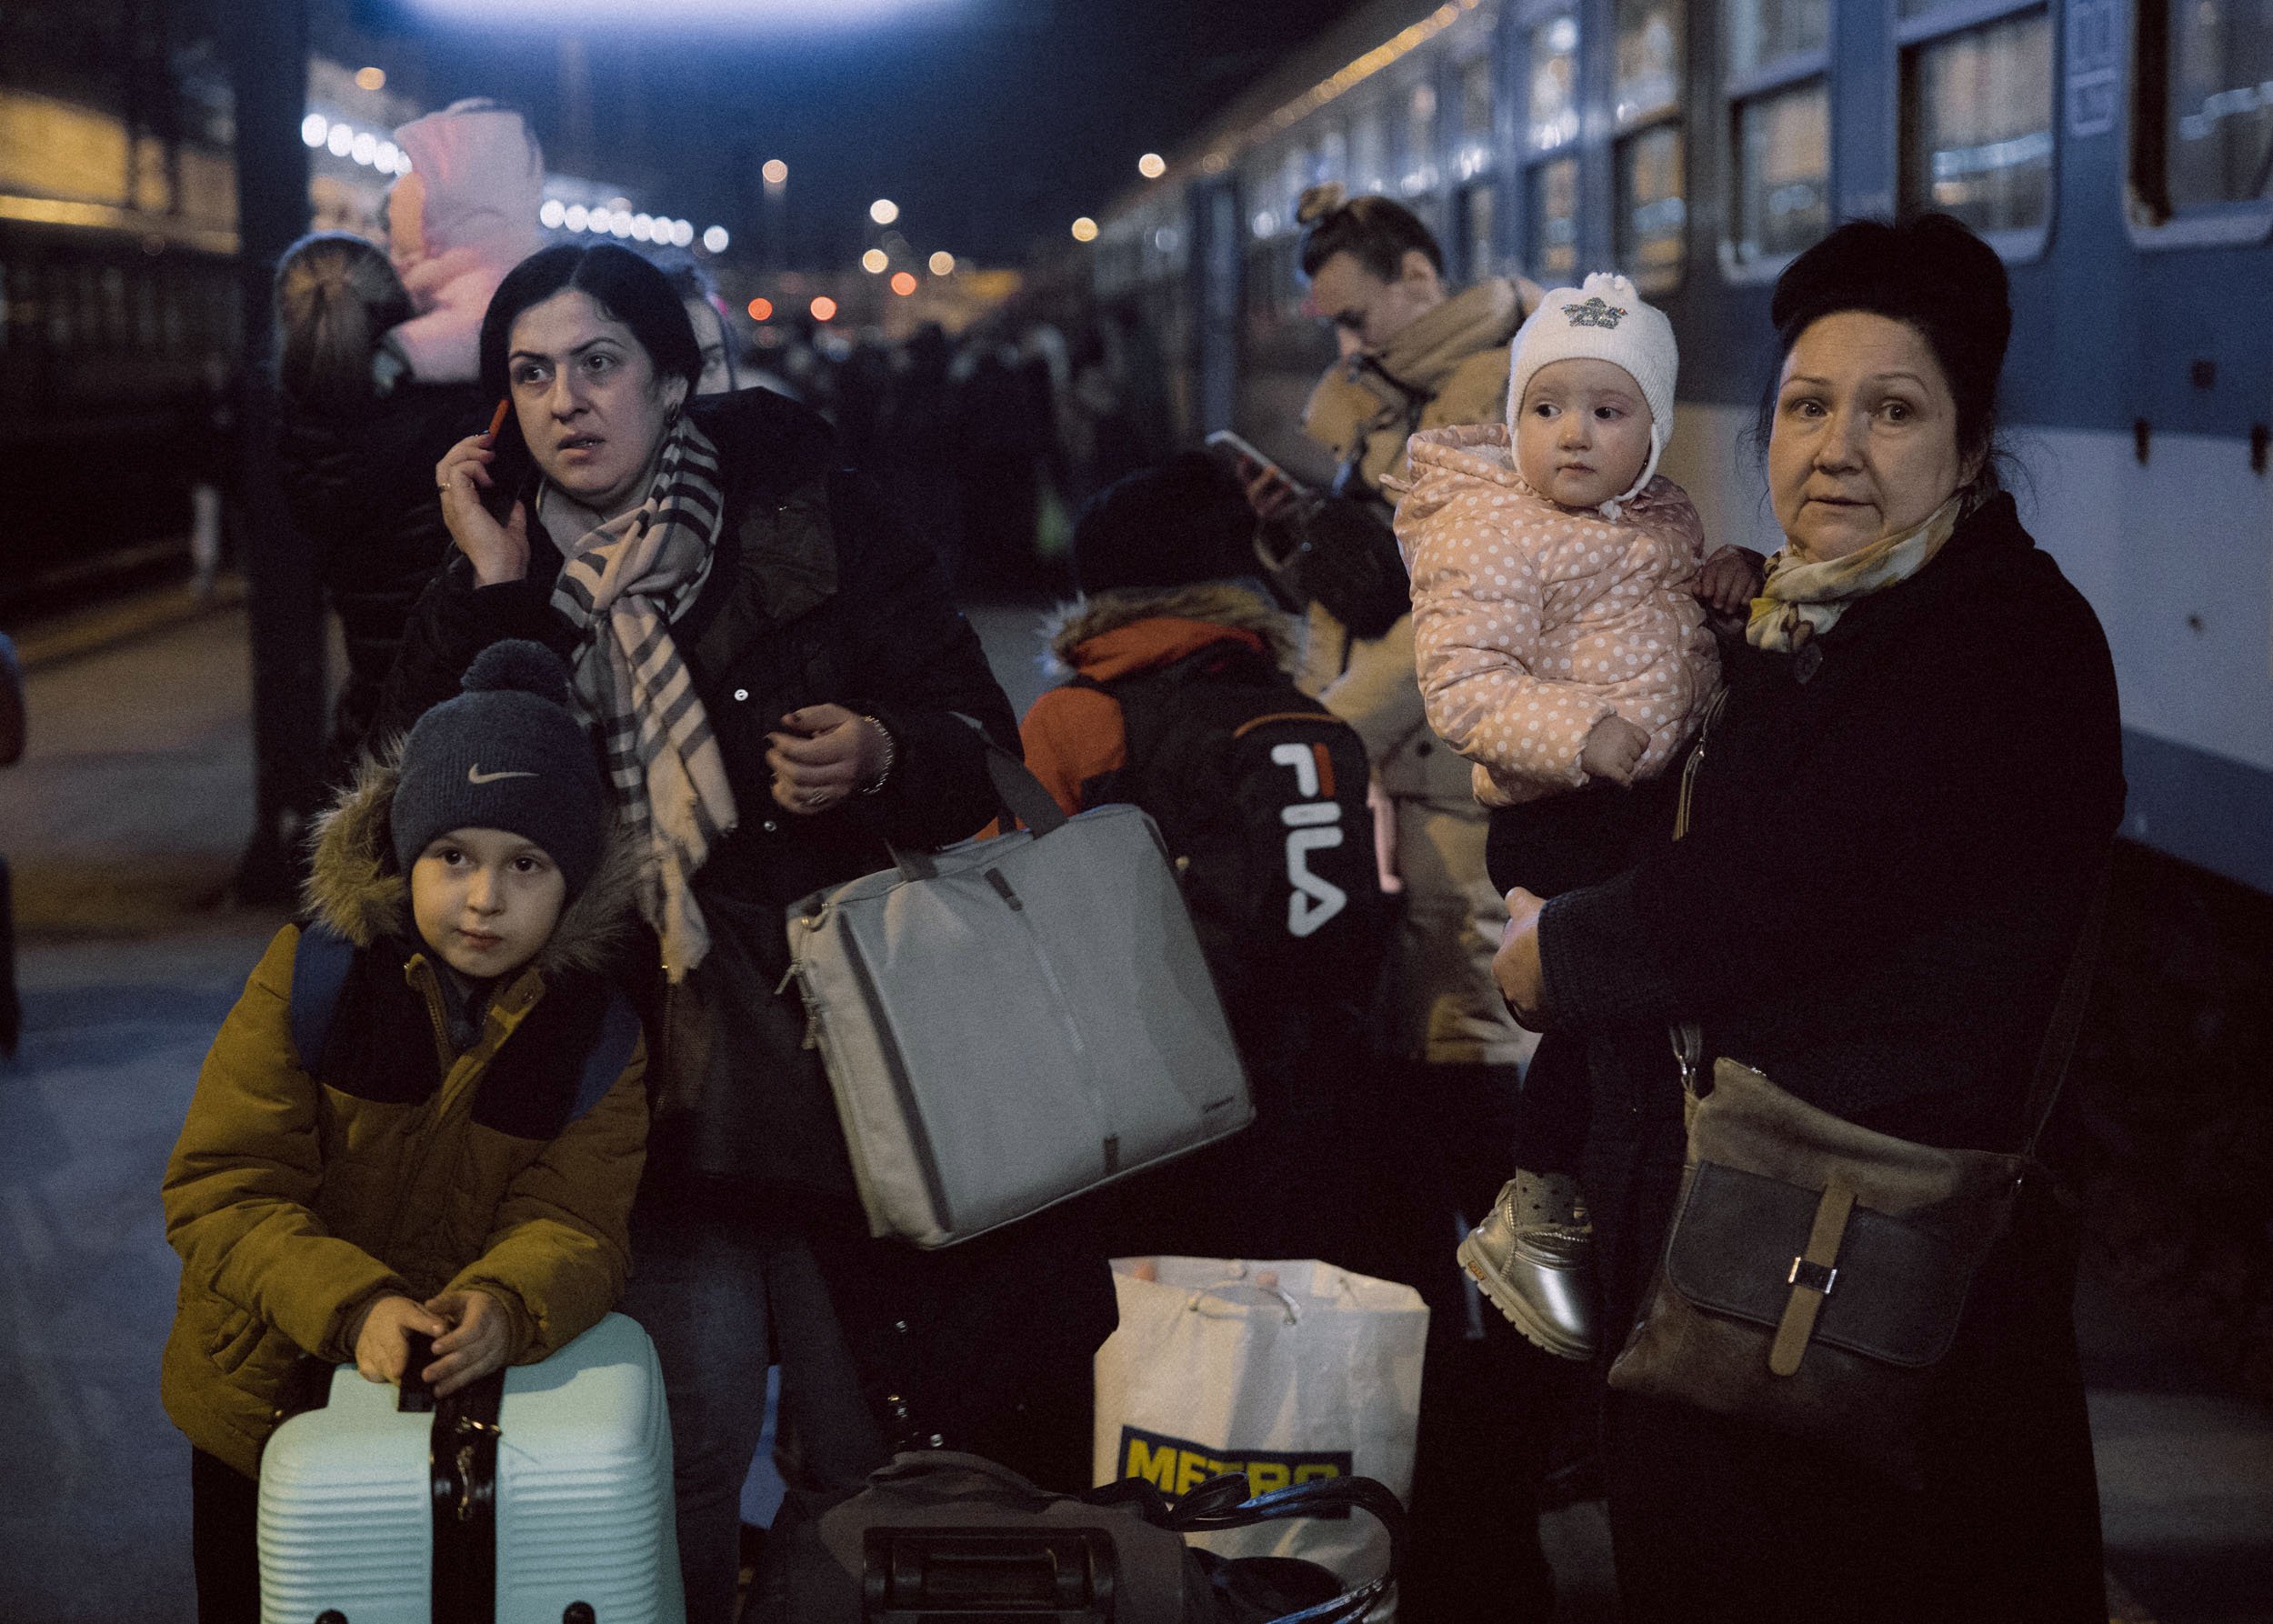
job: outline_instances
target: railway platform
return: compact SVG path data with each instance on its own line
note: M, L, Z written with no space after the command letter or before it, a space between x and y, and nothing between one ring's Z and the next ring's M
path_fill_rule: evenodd
M195 1617L188 1559L187 1449L158 1408L155 1364L172 1312L177 1263L163 1239L157 1181L207 1043L281 916L228 907L225 885L251 824L251 739L244 611L225 604L190 617L123 626L113 638L31 646L32 749L24 764L0 774L0 846L15 867L25 1028L21 1055L0 1067L0 1453L13 1487L0 1500L0 1618L17 1624L185 1624ZM2130 1624L2273 1624L2273 1411L2219 1385L2169 1328L2141 1315L2100 1278L2087 1277L2079 1303L2110 1569L2110 1618ZM1569 1624L1612 1619L1600 1509L1584 1502L1551 1518L1547 1543L1565 1583ZM1031 611L1006 606L974 616L1016 703L1037 690Z

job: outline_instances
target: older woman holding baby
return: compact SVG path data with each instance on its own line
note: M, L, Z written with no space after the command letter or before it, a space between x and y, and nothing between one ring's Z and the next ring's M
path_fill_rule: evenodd
M1600 1269L1604 1352L1617 1353L1640 1312L1672 1220L1685 1156L1683 1098L1664 1032L1686 1022L1701 1035L1702 1061L1738 1060L1807 1104L1877 1132L1936 1147L2017 1150L2044 1038L2123 802L2118 717L2110 659L2094 613L2024 528L1995 471L1995 395L2012 319L1998 256L1954 219L1933 215L1898 226L1849 223L1787 268L1771 304L1781 363L1766 420L1767 490L1784 537L1742 643L1724 661L1727 697L1694 757L1687 836L1610 879L1547 900L1518 888L1496 976L1527 1025L1588 1038L1596 1097L1582 1171ZM2069 1308L2074 1258L2050 1202L2028 1186L2012 1232L1975 1281L1923 1439L1924 1482L1913 1487L1766 1428L1612 1386L1605 1418L1612 1529L1627 1619L2102 1619L2095 1482Z

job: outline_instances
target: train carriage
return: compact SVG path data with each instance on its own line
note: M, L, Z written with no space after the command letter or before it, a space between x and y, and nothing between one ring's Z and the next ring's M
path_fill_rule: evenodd
M2245 0L1457 0L1431 9L1387 0L1358 11L1249 95L1105 216L1091 269L1098 305L1149 326L1167 353L1180 436L1231 426L1298 471L1327 472L1297 428L1302 400L1334 353L1333 337L1303 313L1294 200L1319 179L1400 197L1436 230L1455 281L1519 271L1549 285L1605 266L1622 269L1672 316L1684 350L1678 425L1664 466L1693 493L1714 539L1771 543L1774 531L1747 443L1774 359L1766 310L1777 273L1839 219L1941 207L1982 231L2008 264L2017 319L2003 396L2025 514L2106 623L2123 691L2129 838L2264 892L2273 892L2273 5Z

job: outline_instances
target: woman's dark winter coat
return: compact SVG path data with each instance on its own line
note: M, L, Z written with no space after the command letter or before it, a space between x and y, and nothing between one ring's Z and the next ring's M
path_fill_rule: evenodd
M1607 1356L1617 1352L1661 1250L1685 1151L1679 1090L1664 1031L1669 1021L1700 1021L1708 1054L1744 1061L1800 1098L1870 1128L1940 1146L2015 1150L2046 1028L2124 803L2117 691L2104 637L2092 611L1998 496L1962 521L1944 550L1913 578L1853 604L1807 659L1746 649L1729 665L1729 700L1705 737L1688 836L1610 882L1547 903L1538 927L1547 1025L1590 1037L1597 1090L1584 1177L1603 1268ZM1954 1398L1936 1425L1928 1489L1914 1495L1801 1448L1693 1411L1612 1393L1607 1418L1613 1531L1629 1624L1659 1619L2104 1619L2095 1483L2069 1308L2074 1259L2051 1202L2038 1198L1974 1290L1952 1366Z
M894 517L866 480L839 468L827 426L805 408L762 389L696 400L689 414L717 447L726 514L709 582L673 630L721 747L739 811L739 827L716 846L693 885L711 936L710 954L685 983L652 998L659 1089L644 1202L674 1217L706 1214L793 1222L812 1241L886 1437L992 1440L1000 1417L1063 1378L1086 1396L1089 1357L1115 1323L1114 1293L1100 1258L1049 1214L936 1256L866 1238L843 1139L801 1006L780 987L788 964L785 910L813 894L889 865L887 844L933 847L974 835L997 809L984 760L988 740L1016 749L1016 722L974 632L950 602L936 559ZM378 722L400 728L451 693L476 651L501 637L533 637L568 656L576 636L549 605L561 553L533 520L528 579L476 588L466 559L456 556L415 610ZM898 752L886 787L806 818L785 814L771 798L766 737L790 710L828 702L877 717Z
M302 538L319 548L325 593L344 630L348 674L335 707L325 753L326 780L345 785L367 741L367 735L413 604L452 550L436 489L436 466L452 445L485 426L484 396L476 386L427 385L404 380L387 395L355 410L325 410L286 400L278 447L283 490Z

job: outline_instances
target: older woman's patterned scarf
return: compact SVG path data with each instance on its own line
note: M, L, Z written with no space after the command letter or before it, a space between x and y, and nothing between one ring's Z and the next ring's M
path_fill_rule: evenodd
M1747 642L1765 650L1796 655L1817 635L1830 630L1853 601L1909 578L1931 560L1953 533L1961 507L1961 496L1953 496L1917 527L1900 535L1885 537L1843 557L1810 562L1788 546L1767 561L1763 596L1753 599L1747 632Z
M646 501L587 533L570 552L552 598L553 606L582 634L573 667L577 695L601 733L605 766L623 824L650 854L641 891L642 912L661 938L666 973L674 983L700 963L710 945L706 924L689 887L715 843L736 826L738 814L719 747L669 627L696 598L708 576L724 514L715 447L697 427L682 417L666 440Z

